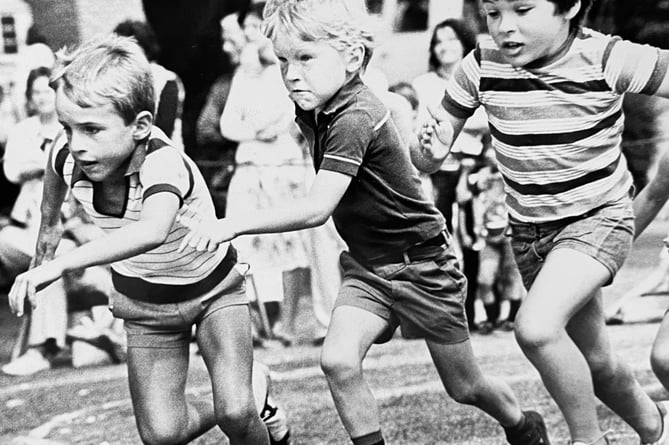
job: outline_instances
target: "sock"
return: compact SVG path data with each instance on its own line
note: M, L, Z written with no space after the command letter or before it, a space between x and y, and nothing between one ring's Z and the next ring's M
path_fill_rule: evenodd
M507 433L509 433L513 434L523 430L525 428L526 422L526 416L524 412L523 412L520 420L515 426L505 427L503 428L505 429Z
M488 321L494 324L496 323L498 318L500 314L500 311L499 304L496 302L493 303L484 305L485 313L486 311L487 321Z
M508 317L507 319L510 321L515 321L516 316L521 304L521 300L511 300L510 303L510 307Z
M351 438L353 445L386 445L380 430L365 435L354 438Z

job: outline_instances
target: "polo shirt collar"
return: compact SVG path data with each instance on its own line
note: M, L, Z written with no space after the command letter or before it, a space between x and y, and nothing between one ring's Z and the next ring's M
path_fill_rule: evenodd
M340 89L325 105L320 113L323 116L330 116L343 107L348 104L364 85L362 80L359 75L356 75L343 85ZM299 106L295 105L297 118L305 122L312 122L315 116L313 112L301 109ZM319 122L323 119L319 118Z
M344 84L341 88L325 105L321 111L322 114L331 115L350 102L355 95L359 92L364 83L357 73L354 77Z
M129 176L139 172L144 161L147 153L148 142L148 138L138 145L131 155L129 159L128 164L124 176Z

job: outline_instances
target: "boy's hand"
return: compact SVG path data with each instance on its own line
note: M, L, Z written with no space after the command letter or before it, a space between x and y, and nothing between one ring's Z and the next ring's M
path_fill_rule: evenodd
M446 157L450 151L451 146L454 134L454 129L447 117L445 111L441 108L436 108L428 107L428 111L432 117L427 123L423 124L419 137L419 141L424 153L428 154L432 159L442 159Z
M206 251L213 252L218 248L219 244L230 240L236 237L236 234L226 219L205 221L200 221L190 218L180 217L180 222L191 230L183 239L178 249L178 252L183 252L187 246L199 251Z
M12 286L8 295L10 307L13 313L18 317L22 316L26 297L34 310L36 307L36 292L61 277L63 271L56 267L50 262L29 270L17 276Z

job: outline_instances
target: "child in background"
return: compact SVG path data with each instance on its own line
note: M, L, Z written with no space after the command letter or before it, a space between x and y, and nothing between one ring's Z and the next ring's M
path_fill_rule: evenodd
M513 330L516 315L520 307L521 300L525 292L522 284L522 280L513 256L510 240L505 234L508 224L508 216L505 203L504 181L496 165L494 149L490 147L485 150L485 165L470 177L471 187L476 198L476 232L483 245L479 253L480 259L478 278L478 299L483 303L487 318L479 327L479 332L485 335L498 328L508 332ZM502 301L509 301L509 312L506 320L499 320Z
M424 193L408 151L386 107L359 78L372 54L373 37L369 30L364 2L345 0L285 0L268 2L264 14L264 32L272 41L286 88L295 105L296 119L308 142L317 173L307 197L262 211L247 212L215 221L190 220L191 232L180 245L206 251L240 235L291 231L323 224L331 215L349 250L340 256L344 277L323 348L320 361L341 419L354 445L384 444L376 401L363 376L362 363L371 345L389 340L399 324L406 338L424 338L448 394L459 402L477 406L503 424L510 444L549 444L543 421L537 412L523 412L507 383L483 376L473 356L463 305L466 280L458 268L442 216Z
M413 152L415 165L428 172L438 168L467 119L482 105L486 110L500 171L504 178L510 222L510 232L515 258L528 292L515 322L515 335L524 353L538 370L547 389L565 417L573 445L609 443L598 422L595 395L623 419L639 434L642 444L669 444L669 404L652 402L627 367L612 353L605 327L601 287L611 283L630 249L635 226L631 198L632 178L620 149L623 125L622 100L626 92L669 96L669 52L603 35L580 25L590 4L590 0L534 0L528 3L511 0L482 0L491 39L483 40L452 75L440 106L432 111L433 119L424 126L420 144Z
M41 223L33 268L17 277L8 295L12 311L21 317L26 299L34 306L36 292L65 273L94 265L111 263L113 283L118 292L109 303L115 316L124 320L128 346L127 359L129 386L139 433L145 443L186 443L218 424L233 444L269 444L268 433L257 412L251 383L253 359L248 304L243 285L245 266L236 262L236 250L226 242L209 251L175 252L187 230L176 219L189 208L198 215L214 216L214 208L203 179L193 162L173 146L162 131L152 125L155 103L150 66L140 47L129 38L110 36L87 42L72 53L61 55L51 81L59 120L66 132L53 143L45 173ZM53 253L59 240L59 209L68 190L105 235L53 259ZM212 381L214 401L187 401L185 393L192 325L197 326L196 339Z

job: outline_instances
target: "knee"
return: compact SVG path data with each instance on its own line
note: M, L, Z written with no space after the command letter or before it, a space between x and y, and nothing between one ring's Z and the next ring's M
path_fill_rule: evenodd
M654 373L662 380L662 376L663 378L669 377L669 349L664 345L665 347L657 348L659 347L654 347L651 353L651 367Z
M216 421L220 428L230 437L247 437L253 426L255 418L258 417L257 411L254 404L250 404L231 406L216 410Z
M344 381L360 374L361 372L361 361L352 355L339 352L332 349L328 350L324 349L321 355L320 365L323 372L329 381Z
M480 382L473 381L462 380L447 386L446 389L449 396L457 403L477 406L481 392L481 387Z
M528 319L519 315L515 323L515 336L519 345L524 351L529 352L541 349L546 346L555 341L559 334L558 331L540 319Z
M148 425L138 425L139 434L143 443L147 445L166 445L179 444L184 442L185 438L182 437L182 432L185 430L179 426L176 422L154 422Z

